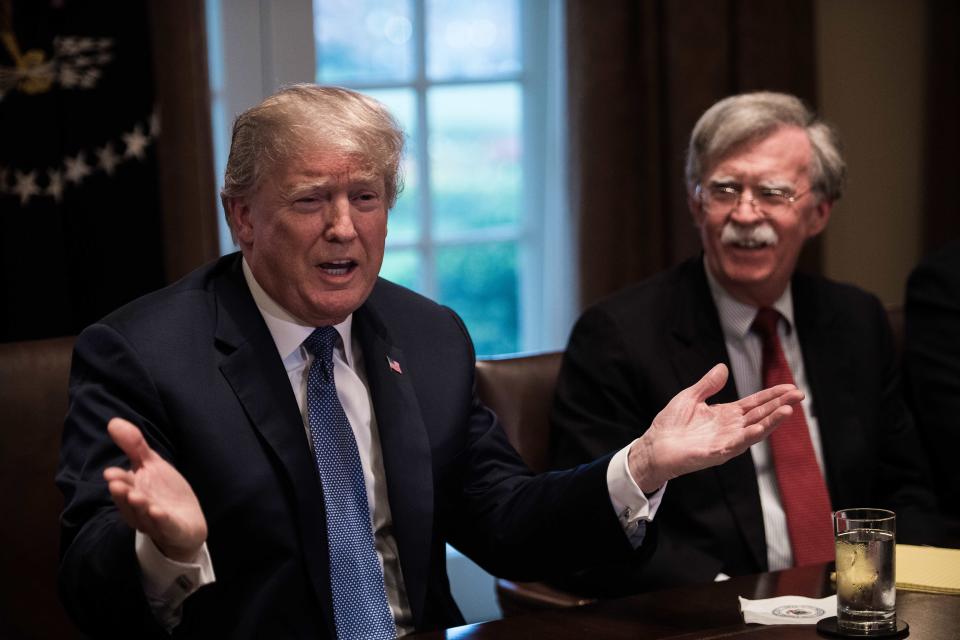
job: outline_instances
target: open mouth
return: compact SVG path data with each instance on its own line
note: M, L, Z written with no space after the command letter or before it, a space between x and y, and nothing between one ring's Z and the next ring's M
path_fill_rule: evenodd
M335 276L341 276L346 275L351 272L357 267L357 263L355 261L347 259L348 260L338 260L321 263L317 265L322 271L328 275Z
M727 243L737 248L746 249L758 249L773 245L773 243L766 240L751 238L744 238L733 242Z

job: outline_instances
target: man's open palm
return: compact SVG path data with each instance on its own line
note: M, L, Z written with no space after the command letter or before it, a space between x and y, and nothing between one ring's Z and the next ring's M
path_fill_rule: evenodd
M102 473L112 497L126 523L151 538L156 546L170 559L187 562L192 561L206 539L207 529L205 518L193 490L181 474L157 453L150 448L139 429L131 423L120 418L113 418L108 425L109 435L131 460L131 468L127 470L112 466Z
M719 363L699 381L676 395L654 419L652 425L630 449L630 470L641 489L646 493L656 490L668 480L677 476L720 464L741 453L770 434L784 418L793 412L792 406L802 400L803 394L793 385L777 385L732 403L707 405L706 400L721 390L726 383L728 372L725 365Z

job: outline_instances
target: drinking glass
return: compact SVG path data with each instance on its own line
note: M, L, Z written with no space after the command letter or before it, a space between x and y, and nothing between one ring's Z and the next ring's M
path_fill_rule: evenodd
M872 633L884 633L896 630L895 591L895 545L896 515L891 511L882 509L856 508L837 511L834 516L837 586L837 625L840 631L852 634L868 636Z

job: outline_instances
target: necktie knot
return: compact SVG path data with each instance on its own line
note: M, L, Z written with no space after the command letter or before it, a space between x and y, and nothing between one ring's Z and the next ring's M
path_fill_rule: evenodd
M754 320L751 326L765 341L777 336L777 329L781 314L776 310L770 307L761 307L758 311Z
M315 357L315 362L320 364L325 374L329 377L333 364L333 350L339 337L338 331L331 326L326 326L315 329L304 341L303 346Z

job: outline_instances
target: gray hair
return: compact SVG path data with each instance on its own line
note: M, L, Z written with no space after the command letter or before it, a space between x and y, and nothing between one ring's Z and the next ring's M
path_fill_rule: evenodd
M846 165L842 156L839 135L833 127L820 119L796 97L788 94L768 92L755 92L728 97L714 104L700 117L691 134L687 155L686 172L687 189L692 193L702 180L704 168L741 145L765 138L781 127L794 126L804 129L810 141L813 157L809 169L812 189L829 201L836 201L842 196L846 177Z
M404 135L397 122L384 106L370 97L348 89L307 84L295 84L286 87L238 116L234 122L230 152L227 162L221 199L251 195L258 187L266 174L311 148L357 157L377 175L384 177L386 209L392 208L402 188L401 160L404 142Z

